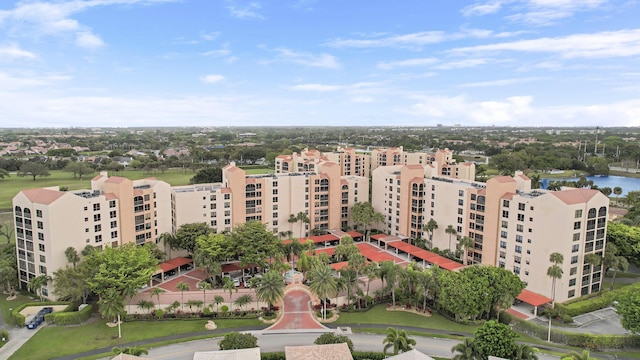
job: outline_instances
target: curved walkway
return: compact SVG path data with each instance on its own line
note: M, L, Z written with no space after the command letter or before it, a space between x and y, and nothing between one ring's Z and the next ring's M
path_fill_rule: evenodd
M328 328L316 321L310 307L311 299L310 295L302 289L294 289L287 292L283 301L282 317L273 325L266 329L266 331L300 330L327 330Z

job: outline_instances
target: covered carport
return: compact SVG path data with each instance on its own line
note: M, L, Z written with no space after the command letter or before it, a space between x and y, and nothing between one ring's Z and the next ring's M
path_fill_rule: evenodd
M529 305L533 306L533 313L536 318L537 314L538 307L552 302L552 299L537 293L531 291L524 288L521 293L517 297L516 299L521 301Z
M184 257L178 257L159 264L159 269L152 275L154 276L160 274L161 278L160 277L161 282L165 282L165 273L169 272L169 271L177 269L178 276L181 272L181 267L188 264L193 263L192 259ZM153 276L150 285L153 286Z

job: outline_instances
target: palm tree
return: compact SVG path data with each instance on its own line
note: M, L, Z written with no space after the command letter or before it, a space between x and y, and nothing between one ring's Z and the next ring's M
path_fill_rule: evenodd
M516 345L516 351L514 355L514 360L538 360L538 358L537 354L539 350L538 349L525 344L521 344L523 345Z
M312 269L309 273L310 288L312 292L322 299L327 299L329 295L337 292L337 286L336 279L333 275L333 270L330 266L325 264ZM323 301L323 319L326 319L326 301Z
M595 358L590 357L590 352L587 350L583 350L582 353L574 352L562 357L562 360L591 360Z
M284 280L281 274L278 273L272 270L264 274L256 290L256 296L260 301L268 303L269 311L273 310L272 309L273 304L281 300L284 296L284 286L285 288Z
M615 262L613 266L610 267L614 270L610 290L613 290L614 288L615 281L617 272L622 271L623 272L627 270L629 266L629 262L628 261L625 257L621 256L615 256Z
M41 301L44 301L44 297L42 294L42 288L46 286L47 286L48 282L51 281L51 277L43 274L30 279L28 285L29 290L35 293L39 296Z
M623 190L621 187L617 186L613 188L613 194L617 195L616 196L616 203L618 203L618 196L622 194Z
M218 310L218 308L220 304L224 302L224 298L220 295L215 295L214 297L213 304L217 305L216 306L216 313Z
M172 313L181 306L181 304L180 302L176 300L168 306L167 306L165 310L169 313Z
M301 211L296 216L296 220L301 222L300 229L300 238L302 238L303 229L305 224L309 224L310 222L310 220L306 213Z
M601 265L603 259L600 255L593 253L589 253L584 256L584 263L590 265L590 268L591 272L594 272L596 267Z
M467 236L462 236L464 237L461 237L457 246L459 250L460 249L463 250L464 254L463 265L467 265L468 261L467 256L468 258L468 249L474 246L474 240Z
M124 354L138 356L144 355L148 355L148 350L139 346L135 346L131 347L120 348L114 347L112 351L114 355Z
M202 281L197 284L198 289L203 291L203 304L206 304L206 291L208 290L212 290L212 286L209 282L203 281Z
M195 306L196 308L200 308L202 306L203 302L199 300L191 299L189 299L186 303L186 304L189 308L190 313L194 313L193 312L192 308Z
M431 269L427 269L419 273L418 272L418 277L417 290L421 290L423 298L423 308L425 312L427 308L427 304L426 304L430 289L435 282L434 275Z
M367 276L367 284L365 300L365 307L368 307L368 303L370 286L371 282L376 278L377 274L378 264L374 262L370 262L364 267L363 274Z
M76 265L80 260L79 254L78 254L77 250L73 247L68 247L65 251L65 256L68 262L72 263L75 269Z
M107 288L98 301L99 309L100 314L104 317L113 317L115 322L117 322L118 326L118 337L121 338L120 314L125 311L124 299L122 295L118 293L115 289L111 288Z
M432 218L430 218L425 227L425 229L429 234L429 250L432 250L433 246L433 234L436 229L438 229L438 225L436 221Z
M229 305L231 311L233 302L232 299L232 295L234 291L237 292L238 290L237 288L231 279L227 277L223 277L223 288L224 292L229 291L230 298Z
M203 270L207 275L209 282L213 283L216 275L220 275L222 272L221 264L209 255L207 252L200 249L196 249L194 253L193 260L195 266Z
M445 230L445 234L446 232L449 236L449 244L448 248L451 252L451 241L452 235L457 235L457 231L452 225L448 225L446 229Z
M138 308L145 310L148 313L146 314L150 313L151 309L153 309L155 308L155 304L153 301L142 299L137 304Z
M401 272L402 268L397 264L393 264L393 265L389 270L387 274L387 285L391 290L393 307L397 306L396 305L396 301L395 290L398 279L399 273Z
M383 342L385 345L382 352L386 355L388 349L393 348L393 355L397 355L399 352L406 352L411 350L416 345L416 341L408 337L405 330L399 330L395 328L389 327L387 329L387 335Z
M242 308L244 307L253 301L253 299L251 295L249 294L245 294L239 297L238 297L234 303L237 307Z
M563 261L563 255L557 252L553 252L555 253L550 254L550 261L553 265L547 269L547 276L552 277L552 307L556 308L555 307L556 283L557 279L562 279L563 271L560 265ZM548 336L547 341L550 342L551 340L551 316L548 316L549 320L548 327Z
M160 304L160 295L166 292L163 288L157 287L154 288L149 291L150 296L156 296L157 298L158 304Z
M189 291L190 289L190 288L189 284L183 281L176 285L176 287L181 293L181 309L183 312L184 308L184 291Z
M451 353L458 353L452 358L455 360L475 360L477 354L473 340L473 339L469 338L465 338L463 342L456 345L451 348Z

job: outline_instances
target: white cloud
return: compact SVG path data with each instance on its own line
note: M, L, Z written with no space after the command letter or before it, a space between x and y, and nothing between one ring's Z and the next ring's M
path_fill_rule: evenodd
M512 13L504 18L509 20L535 26L542 26L554 24L561 20L572 16L578 12L589 11L602 8L609 0L490 0L475 3L462 9L463 16L479 16L495 14L501 11Z
M213 50L202 53L203 56L217 57L221 57L228 56L231 54L231 51L227 49L220 49L216 50Z
M444 70L474 67L488 63L486 59L478 58L471 58L462 60L452 61L435 66L435 68Z
M80 47L90 49L94 49L102 47L105 45L102 39L88 31L83 32L78 32L76 35L76 44Z
M294 63L307 66L324 68L335 69L339 68L340 65L334 56L325 53L317 54L302 52L298 52L285 48L277 48L272 50L278 54L277 61Z
M529 40L525 40L467 47L453 49L451 52L458 53L472 53L498 51L513 51L547 53L555 53L566 59L575 58L596 58L623 57L640 55L640 29L611 31L588 34L577 34L561 37L556 37L552 38L548 37Z
M524 78L520 78L502 79L480 82L466 83L459 86L463 87L467 87L471 88L478 87L486 87L505 86L522 83L536 81L542 79L537 77L528 77Z
M232 16L237 18L244 19L264 19L264 16L257 12L261 9L260 3L252 2L245 6L239 6L234 4L227 6L227 8Z
M179 0L72 0L53 2L36 1L20 1L12 10L0 10L0 22L8 26L12 35L17 37L26 35L37 36L47 35L52 36L68 33L75 33L78 46L94 48L103 40L96 41L100 38L90 33L88 28L71 17L79 13L95 7L119 5L134 5L138 4L145 5L160 3L174 2ZM86 37L87 31L94 37Z
M36 58L36 55L33 53L20 48L17 44L12 44L5 46L0 46L0 61L5 60L11 60L23 58L32 59Z
M369 96L356 96L358 97L353 97L349 100L353 103L371 103L375 102L375 99Z
M439 43L446 39L446 34L441 31L426 31L414 33L370 39L336 39L324 44L331 47L342 48L370 48L393 47L411 47L422 46L430 44Z
M214 74L210 74L203 76L199 79L203 82L209 84L217 83L222 81L226 78L222 75Z
M396 61L385 62L381 62L377 64L377 68L385 70L389 70L400 67L426 66L431 65L438 62L438 59L434 58L414 58L416 59L411 59Z
M337 91L345 88L343 86L335 85L330 85L322 84L313 83L309 84L306 84L296 85L290 88L293 90L300 91L307 91L326 92Z
M40 87L45 87L57 84L57 83L70 80L70 76L58 75L23 75L19 76L0 71L0 91L12 91Z

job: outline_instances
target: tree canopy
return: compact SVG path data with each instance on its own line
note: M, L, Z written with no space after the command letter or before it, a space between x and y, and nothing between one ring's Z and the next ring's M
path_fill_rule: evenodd
M616 307L617 311L622 317L621 323L624 328L635 334L640 334L640 292L634 291L630 291L618 298L618 304Z
M205 223L193 223L181 225L176 232L175 236L168 238L169 243L172 248L185 250L192 254L194 253L196 245L196 240L201 236L205 236L211 233L212 229Z
M253 334L245 333L231 332L224 336L224 338L218 342L218 344L221 350L243 349L254 348L258 347L257 343L257 339Z
M511 359L516 351L515 339L518 335L507 325L499 323L491 319L475 330L473 344L476 351L480 359L488 359L489 356L494 356L507 359Z
M194 177L191 178L189 182L190 184L213 183L222 182L222 169L219 167L206 167L206 168L199 170Z

